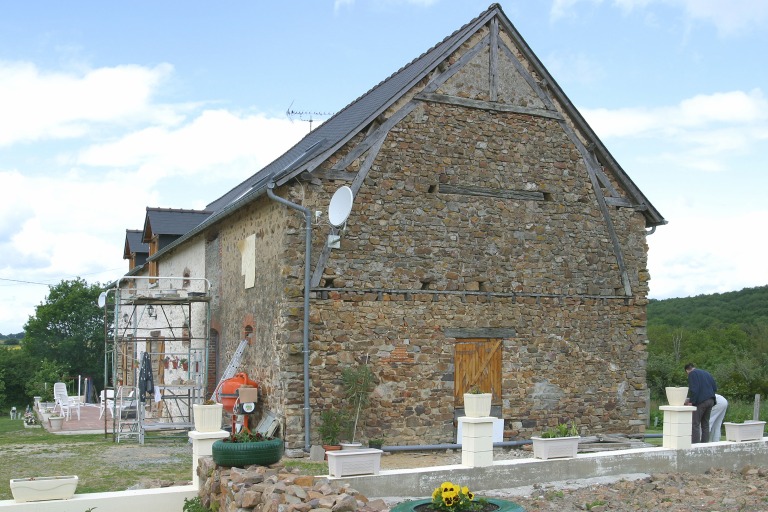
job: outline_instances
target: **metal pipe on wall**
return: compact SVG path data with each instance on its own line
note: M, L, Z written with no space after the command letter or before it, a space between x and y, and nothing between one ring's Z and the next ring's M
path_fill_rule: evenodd
M310 274L311 252L312 237L311 226L311 213L309 209L294 203L274 194L273 190L275 186L274 180L274 176L271 176L267 185L267 194L269 198L292 209L302 212L305 218L306 231L305 242L304 289L303 341L304 399L304 423L305 451L309 451L310 447L310 428L309 387L309 318L310 290L311 278Z

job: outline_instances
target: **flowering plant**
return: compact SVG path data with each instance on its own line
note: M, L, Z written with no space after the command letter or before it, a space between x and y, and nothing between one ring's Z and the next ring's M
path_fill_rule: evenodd
M432 492L432 508L443 512L472 511L482 509L485 500L474 501L474 494L470 491L468 487L461 487L453 483L445 481Z
M26 412L23 417L25 425L33 425L37 424L37 419L34 413L32 412Z

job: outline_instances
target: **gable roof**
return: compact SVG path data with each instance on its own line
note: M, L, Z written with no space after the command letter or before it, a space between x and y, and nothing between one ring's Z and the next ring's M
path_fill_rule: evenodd
M127 229L124 247L124 259L129 259L132 254L149 254L149 245L142 240L143 234L142 230L131 230Z
M217 199L207 205L206 210L212 212L203 222L167 247L168 249L201 232L207 227L224 218L264 194L269 182L273 181L280 186L305 171L313 171L353 137L364 129L388 108L403 97L405 93L431 73L474 34L495 18L530 64L532 70L542 78L550 92L593 148L601 163L610 169L645 216L647 228L662 225L667 222L624 171L587 123L506 16L499 4L492 4L488 9L364 94L316 128L285 153Z
M211 215L211 212L206 210L193 210L158 208L147 207L143 233L142 236L142 241L147 243L156 235L161 235L182 236L200 224Z

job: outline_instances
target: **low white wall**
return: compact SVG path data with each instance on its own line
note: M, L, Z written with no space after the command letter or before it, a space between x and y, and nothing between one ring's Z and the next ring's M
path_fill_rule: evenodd
M0 501L0 512L84 512L91 507L99 511L112 512L182 512L184 500L194 498L197 494L197 488L191 485L152 489L83 494L76 495L68 500L41 501L35 502L17 503L12 500Z

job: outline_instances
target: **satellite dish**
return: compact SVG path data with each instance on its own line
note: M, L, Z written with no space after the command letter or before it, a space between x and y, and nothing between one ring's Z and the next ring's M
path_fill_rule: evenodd
M354 197L352 190L347 186L341 186L334 194L331 199L328 210L328 219L331 225L338 227L342 226L347 219L351 211Z
M102 308L105 306L106 302L107 295L106 292L101 292L101 293L98 298L97 302L99 307Z

